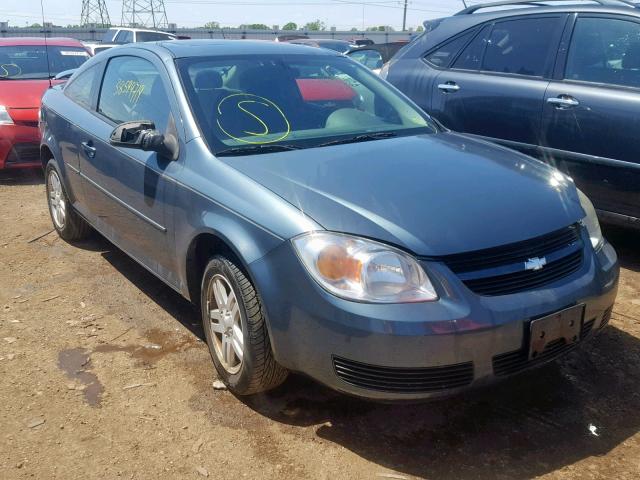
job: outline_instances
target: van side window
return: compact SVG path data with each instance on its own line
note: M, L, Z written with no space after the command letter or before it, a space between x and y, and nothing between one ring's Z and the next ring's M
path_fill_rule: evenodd
M482 70L487 71L541 77L548 72L557 51L558 38L561 32L564 17L541 17L537 18L519 19L496 23L490 35L483 61Z
M483 29L464 49L455 61L451 68L467 70L479 70L481 65L483 53L484 53L487 42L487 38L488 33L491 28L491 25L486 25Z
M448 42L434 51L426 55L425 60L433 66L441 68L446 68L457 54L467 43L471 39L475 33L475 31L469 31Z
M609 18L578 18L573 34L568 56L565 74L566 79L633 87L640 88L640 24L624 20Z

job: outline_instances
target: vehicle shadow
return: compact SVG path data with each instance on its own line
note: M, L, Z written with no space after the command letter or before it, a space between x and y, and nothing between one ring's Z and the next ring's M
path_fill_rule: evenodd
M101 256L138 289L201 340L206 341L200 322L200 316L192 304L136 262L97 232L94 232L88 239L80 242L74 242L74 247L96 252L100 252Z
M0 170L0 186L25 185L37 185L44 184L44 176L42 170L38 168L31 168L27 169L18 169Z
M341 446L371 462L404 475L442 479L483 478L526 479L552 472L589 458L606 454L640 431L640 339L611 325L562 361L462 396L418 404L380 404L342 395L299 375L291 375L285 384L271 392L238 399L265 420L274 421L289 429L313 429L317 437ZM107 241L98 236L87 243L141 291L199 338L204 339L198 314L188 302ZM621 263L629 268L638 267L638 253L627 231L619 237L611 236L620 256Z
M603 226L603 233L605 237L614 247L617 251L621 267L640 273L640 231L634 229L609 226Z
M260 395L243 401L261 415L297 427L317 426L316 435L342 446L370 461L403 474L439 479L482 478L525 479L548 473L582 460L609 452L640 430L640 340L610 325L598 338L589 341L560 364L553 364L484 389L457 397L420 404L376 404L338 394L305 379L294 378L272 393Z

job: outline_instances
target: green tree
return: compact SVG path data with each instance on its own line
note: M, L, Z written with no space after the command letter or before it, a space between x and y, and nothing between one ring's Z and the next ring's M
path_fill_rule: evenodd
M243 28L251 30L267 30L271 29L266 25L264 24L249 24L247 25L241 25L241 28Z
M29 28L42 28L42 26L38 23L34 23L30 25Z
M287 22L282 28L282 30L298 30L298 27L296 23L292 22Z
M359 30L355 27L352 27L350 31L352 32L356 32Z
M419 25L416 29L416 32L422 32L424 31L424 27L420 25L420 27Z
M204 24L203 28L210 30L215 30L220 29L220 23L215 21L211 21Z
M304 27L304 30L313 31L322 31L326 30L326 24L320 20L319 19L312 22L308 22Z

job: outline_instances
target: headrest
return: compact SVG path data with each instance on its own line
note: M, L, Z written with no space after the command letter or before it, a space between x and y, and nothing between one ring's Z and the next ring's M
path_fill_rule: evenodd
M220 73L214 70L206 70L197 73L195 79L194 84L195 90L205 90L221 88L223 84L222 77Z

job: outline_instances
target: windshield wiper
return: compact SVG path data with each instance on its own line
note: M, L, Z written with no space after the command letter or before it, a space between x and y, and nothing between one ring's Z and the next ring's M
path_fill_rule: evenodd
M323 143L318 145L320 147L345 144L362 142L395 137L398 135L392 132L378 132L376 133L371 133L363 134L348 138L344 139L338 139Z
M289 145L267 144L263 144L259 145L256 145L244 147L236 147L223 150L215 153L216 157L225 156L236 156L257 154L277 152L296 150L300 149L300 147Z

